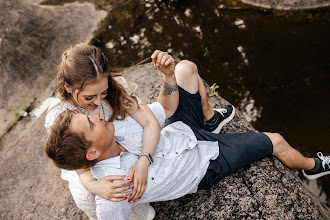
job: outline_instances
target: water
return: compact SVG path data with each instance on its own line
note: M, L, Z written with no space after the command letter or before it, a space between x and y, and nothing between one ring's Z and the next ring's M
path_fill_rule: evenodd
M155 49L164 50L181 59L188 59L193 61L198 65L200 75L211 85L216 82L219 86L219 94L237 107L242 112L255 128L261 131L278 132L284 136L290 144L306 155L313 156L319 151L330 154L328 139L330 131L330 95L330 61L329 57L330 45L330 12L329 8L315 10L293 11L277 11L251 7L235 1L217 0L200 1L194 0L186 0L175 1L170 4L156 1L131 1L123 0L116 3L111 10L107 19L92 41L94 45L101 47L109 58L112 65L118 67L131 65L151 55ZM311 182L303 178L304 183L322 200L330 204L330 175Z

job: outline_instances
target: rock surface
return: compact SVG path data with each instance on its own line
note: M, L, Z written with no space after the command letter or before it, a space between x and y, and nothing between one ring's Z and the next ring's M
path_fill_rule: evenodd
M261 7L268 8L281 9L285 10L298 9L308 9L324 7L330 6L330 0L241 0L242 2L256 6Z
M96 27L98 22L105 14L94 10L93 6L86 4L79 4L51 7L37 6L38 0L12 1L0 0L0 23L3 27L0 29L1 107L5 111L0 113L2 120L6 119L11 109L22 105L23 101L32 94L36 95L34 105L39 105L54 92L54 80L42 86L36 86L36 82L42 84L43 80L48 79L47 72L53 71L59 60L60 55L67 46L82 41L87 42ZM276 159L271 157L256 163L222 180L210 191L200 191L196 194L172 201L153 204L157 213L156 219L296 219L327 219L330 215L330 208L318 201L316 197L303 186L295 171L289 170ZM60 172L45 155L43 147L47 134L43 126L45 113L38 118L29 116L21 119L3 138L0 143L0 219L36 219L40 220L57 219L88 219L85 215L76 207L68 189L66 182L60 179ZM145 102L151 102L157 99L160 83L160 75L151 64L147 64L135 68L124 73L125 77L138 85L136 91ZM241 112L237 112L233 120L223 128L222 132L229 133L243 132L254 128L242 117ZM210 101L216 108L229 103L221 97L217 98L212 97ZM1 125L6 122L0 121Z
M329 207L322 203L310 192L303 186L301 181L297 175L298 171L289 170L280 161L273 157L269 157L257 162L235 174L229 176L221 181L209 191L200 191L196 194L188 195L182 198L172 201L164 202L160 202L152 204L157 213L156 219L328 219L330 212ZM151 103L157 99L161 81L160 73L150 64L138 67L124 73L124 76L130 81L138 85L136 92L142 99L145 103ZM255 129L245 119L238 110L233 120L222 129L221 133L237 133ZM209 101L216 109L229 103L221 97L209 97Z
M15 120L20 111L26 110L54 76L56 66L59 62L60 56L68 46L80 42L89 42L100 21L106 16L106 12L102 11L96 11L92 4L82 4L74 3L63 6L40 6L38 0L0 0L0 78L0 137Z
M328 219L330 209L319 201L315 196L304 187L296 172L288 169L276 159L272 157L262 160L225 178L209 191L202 191L173 201L154 203L153 205L157 213L156 219L227 219L231 218L256 219ZM43 126L45 113L40 118L25 117L6 135L0 144L0 164L2 168L0 172L0 219L88 219L85 215L76 208L69 192L66 182L60 179L60 173L46 156L43 150L43 145L47 135ZM125 72L124 76L131 82L137 84L136 93L147 103L153 102L157 97L161 80L160 74L150 63ZM243 118L241 113L237 112L233 120L223 128L222 132L229 133L243 132L254 128ZM216 98L212 97L210 101L216 108L229 103L221 97ZM55 86L53 80L39 98L43 99L52 94Z

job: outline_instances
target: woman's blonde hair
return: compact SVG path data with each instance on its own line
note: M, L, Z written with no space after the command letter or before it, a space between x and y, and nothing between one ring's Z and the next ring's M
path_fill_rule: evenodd
M128 111L136 111L138 108L138 103L135 96L127 94L126 90L113 78L121 75L114 69L109 68L108 60L98 47L83 43L79 43L69 48L62 54L62 58L57 75L56 94L58 96L63 100L67 101L72 99L71 94L67 92L64 85L66 83L71 86L73 92L75 90L82 91L85 85L96 82L104 77L108 77L108 83L109 85L107 99L113 109L113 113L109 120L110 121L116 120L121 120L125 118Z

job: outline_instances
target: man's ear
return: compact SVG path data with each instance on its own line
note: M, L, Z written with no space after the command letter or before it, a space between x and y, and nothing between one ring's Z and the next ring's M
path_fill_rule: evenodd
M64 86L65 90L69 93L72 93L72 87L66 82L64 82Z
M100 151L99 151L94 148L90 148L92 149L87 150L86 159L90 161L96 160L98 157L99 159L100 153L101 155Z

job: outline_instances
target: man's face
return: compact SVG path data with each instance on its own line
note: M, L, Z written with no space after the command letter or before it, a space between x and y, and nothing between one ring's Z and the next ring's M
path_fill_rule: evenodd
M114 133L114 127L112 123L111 122L107 122L102 119L100 119L100 115L98 113L91 115L87 116L83 114L77 114L73 115L71 123L71 127L73 131L79 132L83 132L87 141L92 141L92 146L101 151L106 149L110 146L113 141Z

